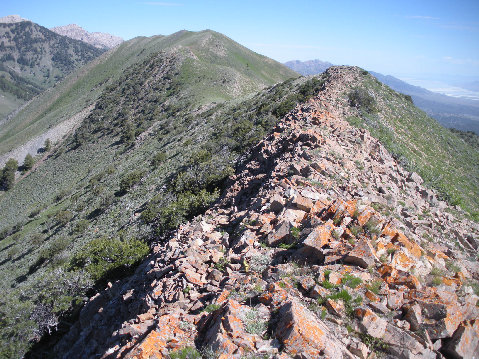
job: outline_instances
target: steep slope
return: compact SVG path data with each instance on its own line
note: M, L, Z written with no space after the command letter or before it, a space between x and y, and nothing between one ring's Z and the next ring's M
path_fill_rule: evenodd
M433 92L420 87L411 85L390 75L385 75L371 71L371 73L381 82L396 91L411 96L415 105L424 111L444 126L450 128L455 128L464 131L473 131L479 135L479 102L472 100L452 97ZM284 63L291 69L305 76L319 74L327 70L332 64L318 60L312 60L303 62L295 60Z
M50 30L60 35L68 37L73 39L82 41L100 49L110 49L119 45L124 41L122 38L107 33L95 32L91 33L87 31L81 27L75 24L70 24L68 25L60 26L51 28Z
M165 234L179 223L202 210L218 196L218 188L245 147L262 137L275 123L275 101L281 101L307 80L290 81L266 90L255 98L244 96L296 74L277 63L245 49L224 36L211 31L199 33L181 32L167 37L139 38L125 43L68 78L57 87L66 91L45 93L53 100L42 108L28 108L35 116L25 116L26 122L21 134L37 126L44 129L51 125L64 123L64 113L74 113L93 103L75 133L42 157L36 168L18 181L14 188L0 196L1 227L0 258L3 276L0 285L5 294L0 307L5 319L1 324L2 354L19 356L42 335L56 328L59 316L75 315L73 310L96 281L103 283L107 278L124 275L149 247L144 242ZM75 255L88 252L89 242L93 245L127 245L112 262L116 269L102 272L87 272L76 264L82 261ZM159 222L155 221L155 206L159 203L171 212ZM255 111L260 104L264 105L257 116Z
M452 97L432 92L420 87L411 85L392 76L386 76L375 72L371 72L378 80L387 85L396 91L409 95L413 98L414 104L420 108L444 126L450 128L455 128L464 131L473 131L479 135L479 102L477 101Z
M6 154L0 158L0 164L4 164L9 157L14 157L15 153L6 153L42 134L66 120L81 112L87 107L94 104L103 89L115 82L130 65L141 64L151 54L161 50L184 57L180 74L172 85L182 89L186 85L189 89L184 95L196 98L196 104L202 104L222 101L247 94L297 75L280 64L263 56L254 53L222 35L211 31L205 31L197 33L183 31L166 37L136 38L121 45L71 76L54 89L44 94L20 112L6 124L0 125L0 154ZM43 137L27 146L30 153L34 155L44 141ZM26 152L21 152L17 160L22 162Z
M0 56L1 60L0 75L0 88L5 107L0 108L2 119L15 105L6 100L12 95L19 100L27 101L43 90L51 86L66 75L94 59L102 53L102 51L88 44L59 35L37 24L27 21L0 23Z
M170 235L167 241L157 241L152 253L129 279L110 284L86 304L77 321L53 351L58 358L137 358L202 357L247 358L251 357L286 358L366 358L370 355L391 358L469 357L479 349L479 266L477 257L479 226L437 198L437 193L425 187L419 174L406 170L368 130L355 128L347 120L347 113L356 109L336 106L347 84L361 84L362 70L355 68L332 68L322 79L324 85L314 98L295 108L280 121L270 134L256 145L229 179L227 189L214 206ZM398 107L408 107L404 98Z

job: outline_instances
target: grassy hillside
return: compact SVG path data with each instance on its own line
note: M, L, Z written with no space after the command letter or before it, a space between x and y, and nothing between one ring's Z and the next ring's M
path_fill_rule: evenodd
M296 75L279 64L249 51L221 35L210 31L198 33L181 32L168 37L138 38L123 44L111 54L106 54L43 96L51 101L38 110L31 107L21 114L25 120L23 132L38 127L32 131L36 133L96 99L96 105L83 124L34 171L18 182L13 189L0 195L0 268L5 275L0 279L0 286L5 294L0 302L0 312L4 313L4 320L0 324L1 356L18 356L43 334L57 325L59 316L68 318L89 289L96 283L101 286L108 280L127 273L132 263L145 255L144 244L158 239L186 219L200 212L218 196L218 190L240 153L274 126L276 105L307 82L304 78L268 88L253 96L258 90ZM110 248L123 248L124 256L111 261L116 267L103 272L104 262L95 268L82 265L81 253L94 253L88 245ZM36 116L26 116L27 110Z
M363 70L355 69L355 80L342 94L341 100L343 105L353 107L349 121L357 126L366 128L385 145L394 156L399 159L408 170L417 172L421 175L428 185L438 190L444 199L454 205L459 205L478 221L479 217L479 151L456 133L445 128L414 105L410 97L397 93Z
M172 85L182 89L185 97L192 96L196 98L195 104L203 104L227 100L260 90L262 88L298 75L275 61L254 53L221 34L207 30L197 33L182 31L166 37L158 36L147 38L141 37L127 41L111 52L107 53L70 76L54 88L41 95L9 122L0 127L0 155L12 149L76 114L89 105L94 103L105 87L114 83L126 69L134 64L140 64L151 54L160 51L167 51L172 54L181 54L183 60L180 74ZM186 85L189 91L184 91Z

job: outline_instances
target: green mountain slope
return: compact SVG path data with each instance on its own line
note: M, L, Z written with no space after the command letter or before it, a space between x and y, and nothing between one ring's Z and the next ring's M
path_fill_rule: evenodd
M348 109L349 121L357 126L367 128L371 134L379 139L395 157L399 159L408 170L419 173L429 186L437 189L450 204L459 205L476 219L479 219L479 153L476 148L456 134L445 128L414 105L410 97L396 92L366 72L356 68L353 72L347 67L350 77L343 85L342 93L337 99L338 105Z
M181 61L181 71L172 85L183 89L183 97L195 97L194 104L204 104L223 101L257 91L264 87L298 75L277 62L255 53L247 49L224 36L212 31L207 30L197 33L182 31L166 37L158 36L147 38L141 37L127 41L111 52L107 53L70 76L55 88L41 95L9 122L0 127L0 154L3 154L41 134L76 114L95 102L103 89L115 82L128 67L136 63L140 64L151 54L160 51L167 51Z
M17 101L21 100L26 101L43 90L50 87L65 76L100 55L102 51L81 41L74 40L57 34L37 24L27 21L12 23L0 23L0 57L1 61L0 72L0 95L4 96L6 104L0 108L0 114L3 118L14 105L15 100L7 101L8 95L13 96Z
M182 32L167 37L139 38L127 42L83 68L54 88L40 96L45 99L43 105L38 98L14 119L22 131L11 124L11 133L4 133L7 139L32 131L30 136L58 123L86 105L96 103L90 114L72 135L11 190L0 195L0 239L0 264L3 274L0 286L6 293L0 307L5 316L0 333L4 353L21 353L44 333L56 326L58 314L70 316L77 300L82 298L94 279L103 285L106 277L118 275L124 269L106 273L86 272L75 266L75 254L84 252L85 244L106 239L108 243L136 243L135 238L147 241L156 240L182 221L199 212L218 195L217 189L247 145L257 140L274 125L276 118L273 114L278 102L307 80L289 81L252 97L258 90L297 75L278 63L250 51L212 30L198 33ZM159 207L170 212L160 215ZM32 106L38 101L40 108Z

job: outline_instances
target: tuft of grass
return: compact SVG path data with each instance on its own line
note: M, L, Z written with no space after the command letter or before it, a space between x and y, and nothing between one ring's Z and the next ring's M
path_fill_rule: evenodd
M204 308L203 311L208 312L206 313L211 313L221 308L221 306L217 304L210 304Z
M184 347L184 348L173 351L168 354L167 358L172 359L201 359L202 355L196 348L192 347Z
M354 289L358 286L363 282L362 279L349 274L345 274L342 278L342 284L343 284L353 289Z
M373 281L367 285L366 284L366 288L375 294L378 295L380 291L380 289L382 285L382 281L380 280L375 280Z

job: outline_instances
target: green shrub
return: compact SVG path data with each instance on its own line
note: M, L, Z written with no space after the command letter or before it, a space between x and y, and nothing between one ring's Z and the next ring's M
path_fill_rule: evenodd
M135 170L123 176L120 182L120 191L121 193L125 193L129 191L135 184L139 183L141 179L143 176L143 172L138 170Z
M151 165L155 168L156 168L164 162L166 161L167 157L166 153L162 152L157 152L153 157L151 161Z
M372 234L376 234L380 233L379 225L379 221L373 218L371 218L364 226L364 227L368 233Z
M300 229L296 227L292 227L290 230L290 233L292 237L296 240L298 240L300 236L301 231Z
M201 359L202 357L201 353L195 348L193 347L184 347L184 348L177 350L174 351L169 353L168 356L169 359Z
M342 284L343 284L353 289L355 288L362 283L362 280L359 278L349 274L345 274L342 278Z
M366 288L375 294L378 295L382 284L382 281L380 280L376 280L370 283L371 284L366 285Z
M352 297L346 289L345 289L340 290L340 291L329 296L329 298L335 300L340 299L344 301L345 303L349 303L351 301Z
M84 233L86 229L87 229L89 225L89 221L85 219L78 221L75 225L74 229L74 233L79 234L80 234Z
M78 252L74 255L70 262L70 269L74 270L84 268L95 281L102 281L121 277L125 275L149 253L149 248L147 244L141 240L133 239L123 241L119 239L97 238L86 245Z
M29 272L32 273L45 263L50 263L55 261L55 257L60 255L68 246L71 242L65 237L59 237L54 240L40 250L39 254L36 260L30 267Z
M1 173L0 180L0 188L6 191L10 190L14 186L15 180L15 173L18 169L18 163L15 159L11 158L6 162L6 163Z
M371 114L377 112L376 103L375 99L363 88L354 88L348 95L350 105Z
M38 233L35 233L31 235L30 239L30 243L31 243L36 247L40 246L44 241L44 237L42 234Z
M356 236L361 233L363 229L361 228L363 227L356 225L354 225L349 228L351 232L354 236Z
M45 152L49 152L51 149L52 148L51 141L50 139L46 139L44 143L44 144L43 148Z
M63 190L62 190L58 193L56 195L54 199L55 202L59 202L63 199L70 195L70 191L66 189L65 189Z
M204 210L213 202L218 198L219 194L218 190L211 193L203 189L198 193L196 194L189 192L182 193L178 195L176 200L159 209L157 222L158 234L163 234L170 230L176 229L180 224Z
M217 304L210 304L204 308L203 311L210 313L211 313L219 309L221 306Z
M73 217L74 216L72 212L67 210L62 210L64 211L59 211L55 216L55 221L56 221L58 225L62 226L67 224Z
M24 172L31 170L33 166L35 161L34 160L31 154L28 153L25 157L24 162L22 168L23 166L23 171L26 171Z

